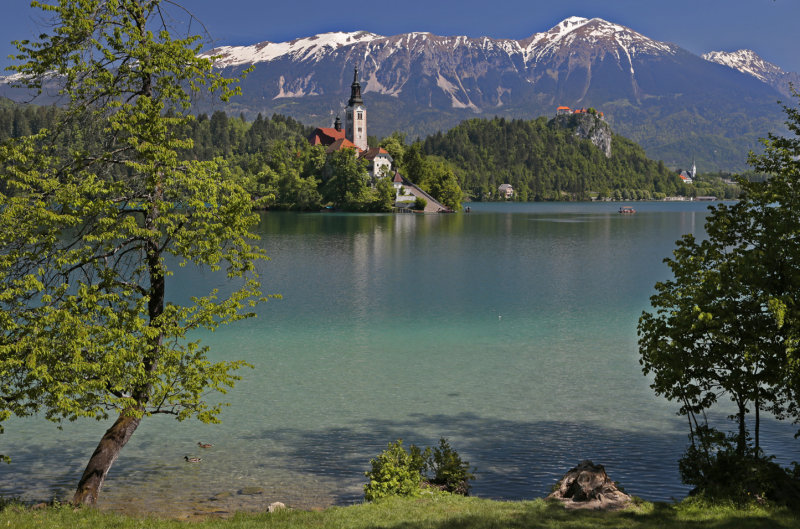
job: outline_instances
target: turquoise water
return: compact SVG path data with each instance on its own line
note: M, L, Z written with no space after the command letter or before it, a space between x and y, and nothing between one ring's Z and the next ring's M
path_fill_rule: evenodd
M265 291L284 295L260 307L258 317L203 336L216 358L244 359L255 366L226 398L232 405L223 412L221 425L179 423L162 417L146 418L112 469L100 500L105 508L166 513L259 508L274 500L303 508L360 502L368 462L392 440L431 446L443 435L477 469L474 495L515 500L542 496L563 473L584 458L598 462L631 493L657 501L683 497L688 490L679 481L676 462L686 443L686 427L671 404L653 395L637 361L636 324L656 282L668 276L663 260L683 233L701 235L707 203L637 203L635 216L618 215L618 204L473 204L471 214L424 216L266 213L258 229L271 260L262 267ZM12 454L13 465L0 467L0 492L30 500L68 497L106 424L84 422L65 425L63 431L38 419L9 421L0 452ZM221 275L193 271L168 285L175 300L226 283ZM791 428L771 422L766 426L767 447L790 456L797 447ZM202 464L185 465L183 455L202 455ZM260 487L261 495L239 494L244 487ZM215 443L212 449L199 450L197 441Z

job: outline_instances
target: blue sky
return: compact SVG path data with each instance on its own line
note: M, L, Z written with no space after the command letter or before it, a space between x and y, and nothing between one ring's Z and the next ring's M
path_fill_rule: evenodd
M674 43L696 54L714 50L731 51L747 47L786 70L800 72L800 0L418 0L354 0L336 1L302 0L294 2L283 0L183 0L183 5L195 13L208 29L216 45L250 44L266 40L279 42L329 31L365 30L386 36L413 31L427 31L440 35L458 35L521 39L550 28L568 16L599 17L631 28L651 38ZM42 32L42 16L29 7L29 0L4 0L0 17L0 68L11 64L6 55L15 52L9 41L34 37Z

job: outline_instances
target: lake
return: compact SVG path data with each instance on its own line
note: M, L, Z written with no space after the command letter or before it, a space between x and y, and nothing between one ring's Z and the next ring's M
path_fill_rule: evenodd
M406 444L434 445L442 435L476 470L472 494L496 499L526 499L544 496L559 477L584 458L599 463L630 493L655 501L684 497L689 489L680 482L676 463L687 443L685 419L675 415L676 405L655 397L638 363L636 325L656 282L669 276L663 261L683 233L701 236L708 203L635 202L636 215L619 215L616 203L545 203L471 204L472 213L447 215L396 215L264 213L258 228L262 244L272 259L261 267L264 290L284 297L260 306L257 317L201 336L216 358L245 359L255 368L242 370L243 379L225 398L231 403L218 426L179 422L163 417L146 418L110 472L100 499L100 507L134 512L179 513L261 509L274 500L300 509L361 502L368 461L398 437ZM12 465L0 465L0 493L28 501L70 498L86 462L108 423L84 422L65 424L62 431L40 418L7 421L0 452L13 456ZM223 276L193 269L168 283L172 299L181 301L214 287L229 288ZM790 460L797 450L792 427L767 420L762 432L766 449ZM185 464L184 455L203 457L201 464ZM214 443L208 450L197 448L197 441Z

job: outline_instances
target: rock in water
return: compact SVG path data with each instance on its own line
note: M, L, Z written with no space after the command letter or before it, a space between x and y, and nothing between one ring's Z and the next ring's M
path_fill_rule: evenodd
M566 508L594 509L598 510L619 509L626 507L631 501L631 497L618 489L612 480L608 477L603 466L594 464L586 459L567 472L564 477L558 482L556 490L546 498L561 501Z
M260 487L250 486L252 487L244 487L237 492L241 495L258 495L263 493L264 489Z

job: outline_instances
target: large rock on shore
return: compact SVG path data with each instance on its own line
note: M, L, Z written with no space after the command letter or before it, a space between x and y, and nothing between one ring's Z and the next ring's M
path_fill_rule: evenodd
M631 503L631 497L618 489L612 480L608 477L603 466L594 464L586 459L567 472L564 477L558 482L556 490L547 497L547 499L554 499L562 502L566 508L579 509L607 510L623 509Z

